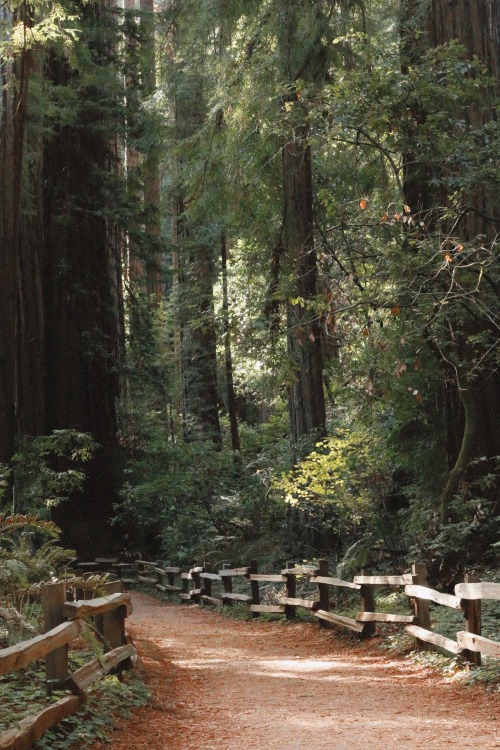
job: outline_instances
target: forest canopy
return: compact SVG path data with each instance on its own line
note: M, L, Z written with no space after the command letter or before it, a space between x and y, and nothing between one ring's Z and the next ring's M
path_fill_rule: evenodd
M466 569L498 563L500 505L499 238L500 224L500 9L496 0L448 3L443 0L162 0L35 2L6 2L0 7L1 98L0 119L0 459L4 463L1 512L38 514L62 527L62 541L82 557L119 552L178 562L330 558L333 564L395 570L424 560L435 579L451 580Z

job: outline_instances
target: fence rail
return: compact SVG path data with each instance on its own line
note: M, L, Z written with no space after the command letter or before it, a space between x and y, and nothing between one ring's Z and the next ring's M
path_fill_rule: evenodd
M114 668L125 668L136 655L135 647L127 641L125 630L125 619L131 611L131 595L118 590L122 588L120 580L107 585L110 594L95 599L67 601L74 592L63 582L42 586L41 599L46 632L31 639L0 650L0 676L24 668L34 661L44 659L47 691L49 695L54 688L69 690L72 694L63 697L42 710L19 721L16 726L0 734L0 750L27 750L41 738L45 732L78 710L84 701L84 689ZM85 633L88 626L84 618L94 618L93 630L101 634L104 654L93 660L69 675L69 644L77 637Z
M414 565L411 572L400 575L368 575L364 570L350 581L329 575L327 560L319 560L316 566L293 565L274 573L259 573L256 560L243 567L226 567L214 573L208 565L196 565L187 570L172 566L162 566L159 561L119 561L115 558L99 558L92 562L75 563L76 568L90 576L96 571L113 573L121 578L108 583L106 596L92 599L85 598L83 592L72 592L64 582L43 586L41 596L46 633L0 651L0 675L24 668L34 660L45 659L47 688L62 687L72 692L38 713L19 721L17 726L0 734L0 750L27 750L50 728L78 710L84 699L84 689L114 668L124 668L136 654L134 646L126 641L125 620L132 610L130 593L123 593L123 584L145 583L183 603L231 606L236 602L244 604L253 617L271 613L294 619L298 608L306 609L322 628L332 626L348 629L363 638L375 634L378 622L399 625L423 647L437 647L455 655L461 655L471 664L480 664L481 654L500 659L500 642L481 636L481 602L488 599L500 601L500 583L482 582L468 576L454 587L454 594L440 592L427 585L425 565ZM69 674L68 645L85 631L89 618L103 641L103 655ZM456 632L455 640L431 630L430 603L463 612L464 629ZM380 586L399 588L412 605L413 614L376 612L376 590ZM359 594L360 609L353 618L330 610L336 608L330 594L337 589L348 589ZM262 602L261 586L282 585L276 603ZM302 584L310 588L304 595ZM237 591L233 590L233 582L238 583Z
M152 584L160 591L179 598L183 602L230 606L236 601L246 604L247 609L255 617L269 613L280 614L289 619L295 618L297 608L305 608L324 626L332 625L348 629L364 637L374 635L377 623L391 623L399 625L423 647L435 646L454 655L460 654L471 664L478 665L482 654L500 659L500 643L481 636L481 601L487 599L500 601L500 583L480 582L467 575L464 582L456 585L453 594L438 591L427 585L425 565L413 565L412 572L399 575L367 575L364 571L349 581L328 575L327 560L319 560L317 566L305 566L297 565L283 569L278 573L258 573L256 560L245 567L223 569L214 574L207 566L194 566L188 571L170 567L162 568L159 562L139 560L134 562L137 581ZM446 637L432 630L430 615L430 603L463 612L465 628L456 633L455 639ZM412 603L413 615L408 615L377 612L375 593L379 586L399 587ZM331 612L331 589L344 588L359 591L361 607L355 618ZM260 583L281 583L285 591L276 604L262 603L259 588ZM310 598L299 597L296 592L298 579L317 586L317 594ZM251 590L247 593L233 593L233 580L237 578L244 578ZM214 592L213 587L217 583L222 590ZM181 585L174 585L177 576ZM167 576L170 584L163 582Z

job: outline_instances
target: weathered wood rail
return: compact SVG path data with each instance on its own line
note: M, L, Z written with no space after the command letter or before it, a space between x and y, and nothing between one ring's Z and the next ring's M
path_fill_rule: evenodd
M348 629L364 637L375 635L377 623L398 624L423 647L437 647L455 655L461 655L471 664L480 665L481 654L500 659L500 642L481 636L481 601L487 599L500 601L500 583L480 582L467 575L465 581L456 585L453 594L444 593L428 587L425 566L417 564L412 566L412 572L399 575L367 575L363 573L347 581L328 575L327 560L319 560L317 565L300 565L283 569L278 573L259 573L256 560L246 567L226 568L214 573L206 566L196 566L185 572L177 567L161 567L159 562L139 560L134 562L137 581L155 586L157 590L170 596L176 596L183 602L230 606L236 601L242 603L254 617L267 613L280 614L289 619L295 618L297 608L305 608L324 626L332 625ZM464 628L456 633L455 639L446 637L431 629L430 602L462 612L464 617ZM376 611L376 587L399 587L408 597L414 614L385 613ZM346 617L331 610L331 591L337 588L353 589L359 591L360 607L355 617ZM262 604L259 587L261 583L281 583L284 591L276 604ZM312 598L300 598L296 594L298 580L318 587ZM233 592L234 579L246 582L248 591Z
M24 668L34 661L45 659L46 688L49 695L55 688L71 692L37 713L15 722L15 726L0 734L0 750L27 750L41 738L46 731L77 711L85 700L84 689L114 668L125 668L136 654L134 646L126 640L125 619L131 611L131 595L123 592L121 581L107 584L108 594L98 598L82 600L72 600L72 591L65 582L49 584L41 588L41 601L46 632L31 639L0 650L0 676ZM92 631L101 635L103 654L69 674L69 644L77 637L84 633L91 618L93 619Z

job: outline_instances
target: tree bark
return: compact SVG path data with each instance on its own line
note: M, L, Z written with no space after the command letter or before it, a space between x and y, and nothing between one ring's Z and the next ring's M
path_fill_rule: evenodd
M79 92L80 110L74 123L61 126L47 144L44 168L44 242L46 262L44 270L44 299L46 334L46 431L69 428L87 432L101 445L89 468L83 496L74 495L54 509L53 518L62 527L64 543L75 548L79 555L91 555L109 551L114 546L110 524L119 484L116 402L119 394L121 341L121 311L117 309L116 280L119 263L116 253L115 233L110 211L117 199L109 185L109 176L118 166L113 160L114 104L105 85L83 82L62 57L53 56L49 63L52 80L57 85L75 86ZM107 46L101 38L100 43L89 43L99 77L105 76L108 63ZM105 6L82 6L83 17L93 25L107 20Z
M500 401L500 378L496 367L480 344L472 344L472 339L487 335L489 341L496 333L487 316L478 316L471 311L466 311L463 316L457 354L459 358L458 371L463 373L459 380L459 391L465 414L465 423L460 450L455 465L451 471L441 499L441 514L443 522L447 520L451 501L467 477L474 478L478 475L477 471L470 472L470 461L480 457L488 459L500 454L500 428L496 416ZM444 45L455 39L464 45L469 59L476 58L484 64L492 79L492 100L500 94L500 8L496 0L482 0L472 3L466 0L450 3L443 0L433 0L429 18L430 40L431 46ZM500 223L500 211L497 193L486 182L475 193L462 196L468 213L459 230L462 242L493 245L497 242ZM472 127L480 127L495 115L486 108L480 110L473 107L462 114ZM498 299L495 295L492 301L498 305ZM471 287L477 279L471 279ZM486 467L492 468L488 460ZM463 284L468 286L466 277Z
M236 404L236 399L234 385L229 314L228 268L228 256L226 237L222 234L221 241L221 250L223 309L223 328L225 359L225 363L226 385L232 449L235 454L239 454L240 448L240 444Z
M323 379L323 360L320 325L313 305L317 294L317 263L313 235L311 155L306 139L299 140L296 133L294 142L286 143L283 149L283 190L284 204L283 239L287 261L291 266L295 281L290 296L298 298L298 302L287 301L287 335L288 351L294 372L294 380L289 387L289 408L292 436L295 440L303 436L314 435L321 438L326 432L326 418Z
M462 427L458 451L441 496L441 518L444 524L450 520L450 505L455 495L471 480L480 478L483 472L492 471L494 456L500 455L500 429L495 415L500 405L500 379L494 354L497 332L489 310L498 309L498 288L495 278L485 283L481 270L489 253L497 245L500 222L500 210L495 182L484 179L480 185L465 186L458 198L458 208L462 215L453 232L449 220L440 218L444 208L457 198L446 194L444 181L438 193L431 181L433 173L438 181L444 176L444 165L418 171L410 157L405 164L405 183L406 199L417 217L423 216L430 230L440 229L444 237L448 236L454 245L464 245L474 262L470 264L476 271L466 267L453 270L459 302L451 309L445 322L447 358L455 374L457 390L463 407L464 421L455 419L455 427ZM463 45L467 60L476 59L483 63L492 80L489 96L492 103L500 93L500 6L496 0L482 0L472 3L468 0L432 0L428 8L425 29L418 42L404 44L407 64L419 64L424 51L456 41ZM485 98L484 107L472 106L457 112L471 132L495 118L493 107L489 109ZM471 470L471 462L480 457L486 459L483 471ZM411 0L406 5L409 17L414 10L415 3Z
M183 150L203 126L205 110L203 79L198 71L179 70L175 85L175 113L176 135L179 151L175 167L176 183L174 190L174 234L179 266L178 287L179 317L183 398L183 433L186 440L199 438L212 441L219 448L222 443L219 415L219 403L217 385L216 335L213 291L214 279L214 246L206 239L205 217L200 216L196 200L191 197L193 187L190 180L187 158ZM179 18L176 30L176 46L181 44L187 21Z
M284 0L279 5L282 28L279 39L282 73L289 89L283 105L284 112L294 110L297 114L297 123L286 139L282 149L282 168L283 212L282 235L283 252L280 266L294 278L287 293L287 343L292 372L292 381L289 386L289 410L291 433L293 440L309 435L320 437L326 434L326 416L323 379L323 357L320 325L315 309L318 276L317 261L314 242L312 163L305 112L296 89L296 79L302 77L313 83L322 74L324 59L321 46L313 45L313 51L308 51L305 60L301 55L302 42L298 33L298 24L302 4L293 0Z
M161 185L160 176L159 147L157 141L149 144L145 155L143 169L145 229L148 246L148 259L146 265L146 292L158 305L161 301L163 296L163 275L162 271L163 261L160 243L161 233L160 210L160 203ZM141 0L141 4L143 31L143 39L144 95L148 97L152 96L156 90L155 19L153 0Z
M18 360L17 352L20 322L18 293L21 269L19 263L21 241L22 173L26 120L25 115L31 64L31 52L23 49L13 60L6 58L1 61L0 74L1 96L0 119L0 318L1 322L0 337L0 461L9 461L15 448L15 437L18 426L19 395L17 389L17 379L16 364ZM23 17L21 8L13 17L5 5L0 11L2 18L2 30L7 38L0 41L7 41L13 23Z

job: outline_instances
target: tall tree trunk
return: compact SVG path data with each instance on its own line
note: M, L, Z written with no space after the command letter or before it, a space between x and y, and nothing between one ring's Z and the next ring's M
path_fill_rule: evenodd
M182 365L184 402L184 435L187 440L199 437L210 440L217 446L221 445L221 435L218 408L216 344L215 318L213 296L214 263L212 246L204 242L198 232L192 248L184 246L181 250L180 305ZM184 234L184 241L191 245L190 235Z
M46 421L47 430L70 428L89 432L101 446L90 467L83 497L76 495L54 509L54 519L62 527L65 543L75 547L79 554L90 555L111 550L114 541L109 523L117 497L118 483L116 400L119 394L120 344L120 311L116 309L116 275L118 262L111 217L115 197L109 187L109 173L116 169L111 144L114 104L105 85L84 83L70 68L65 59L54 56L49 64L54 84L75 86L79 92L80 110L74 124L61 126L47 144L44 168L44 221L46 265L44 271L44 285L46 320L46 366L47 376ZM108 47L101 41L99 46L90 45L97 73L104 78L108 62ZM93 26L107 20L105 7L93 5L82 8L82 14Z
M229 305L228 276L228 255L227 244L225 235L221 236L221 251L223 311L223 330L225 357L225 370L229 420L230 422L231 442L233 453L238 454L240 450L240 444L234 385L231 343L231 336L229 314L230 310Z
M154 142L149 145L145 156L143 169L145 229L148 246L148 258L146 266L146 291L159 305L163 296L163 288L162 269L163 261L160 244L161 233L160 212L160 196L161 192L159 150L158 143ZM143 31L143 49L144 91L145 97L151 97L156 90L155 20L153 0L141 0L141 4Z
M497 417L500 400L500 374L484 345L471 343L482 339L488 343L497 336L488 316L477 315L474 310L466 310L458 337L458 356L459 390L465 413L465 424L460 451L442 495L442 519L446 522L450 502L466 477L471 460L481 457L489 459L500 454L500 425ZM500 95L500 6L496 0L480 0L474 3L464 0L451 3L441 0L433 0L429 19L430 41L431 46L444 45L456 39L464 46L470 60L476 58L484 64L493 81L491 93L492 101ZM481 188L462 198L467 214L459 229L459 237L465 243L487 244L493 248L497 243L500 224L500 208L496 189L484 183ZM472 127L478 127L495 117L493 110L472 108L462 114ZM477 279L471 277L469 285L465 277L463 285L474 287ZM498 310L498 293L493 292L493 303Z
M283 149L283 194L284 202L283 239L285 256L292 269L295 281L293 290L290 296L299 298L299 302L287 302L288 351L294 372L294 381L289 387L289 409L292 435L294 439L309 435L324 436L326 429L326 420L323 379L323 360L320 325L313 305L317 294L317 264L313 234L311 154L306 138L299 138L296 132L294 140L286 144Z
M24 216L20 231L18 263L18 317L16 355L16 417L18 434L36 436L45 434L45 313L43 297L43 268L45 263L43 241L43 203L42 188L43 166L43 143L30 143L29 179L30 203L30 211ZM38 54L36 62L37 73L41 72L41 59ZM31 113L32 125L35 116Z
M203 79L198 71L190 72L179 66L175 87L176 109L175 117L178 154L175 168L176 182L174 189L174 231L179 261L178 290L183 398L183 430L185 439L200 438L210 440L219 448L222 443L218 408L216 338L213 288L214 282L214 248L206 236L205 217L200 216L196 200L189 197L193 189L189 181L189 165L183 152L186 145L192 143L203 124L205 111ZM181 44L184 30L180 18L176 30L176 48Z
M298 32L302 3L295 0L282 0L279 5L282 28L279 40L282 71L288 90L284 103L284 112L295 110L297 114L297 124L287 137L282 149L283 199L283 222L282 227L283 265L287 273L293 275L293 282L288 292L287 311L287 340L293 380L289 387L289 411L292 439L309 435L323 436L326 431L326 417L323 378L323 358L320 327L314 304L317 293L318 274L314 240L312 168L306 113L296 88L296 80L301 77L313 83L322 74L324 61L320 42L315 41L304 57L302 52L303 42ZM311 35L315 37L317 29L310 29Z
M6 57L0 63L1 108L0 113L0 327L0 461L8 461L13 454L19 419L19 398L16 365L18 361L17 351L20 324L18 291L19 287L21 237L22 175L23 157L25 142L25 117L31 62L31 51L23 50L12 60ZM5 36L0 41L7 43L13 22L22 20L22 8L13 17L5 5L0 10L0 33Z
M125 173L128 199L131 206L139 207L141 202L140 158L136 143L139 136L140 126L138 122L139 114L140 67L139 59L140 57L139 32L135 8L135 0L124 0L124 46L125 68L123 97L125 116L125 133L123 147L124 155L122 167ZM144 272L137 229L136 225L131 225L124 239L122 255L123 259L124 275L127 282L135 286L140 285L144 277ZM136 220L139 225L140 219L138 214Z
M441 497L441 517L443 522L449 521L451 501L460 489L466 490L466 483L482 475L470 470L471 460L485 457L484 468L489 472L493 467L493 457L500 454L500 428L495 415L500 403L500 377L494 355L494 344L498 336L490 310L497 310L499 301L498 276L495 266L483 272L488 253L493 253L498 241L500 222L500 209L495 181L483 180L481 184L463 188L458 206L461 216L453 231L448 219L441 220L438 228L456 246L465 246L472 262L469 267L453 269L459 303L446 322L448 334L447 358L452 364L465 419L458 452ZM496 0L482 0L472 3L467 0L432 0L428 6L427 27L417 46L406 43L409 63L419 64L419 56L426 50L456 41L464 46L468 60L477 59L483 63L492 80L489 100L493 103L500 94L500 6ZM431 182L432 173L420 166L420 171L408 161L405 177L406 200L413 209L425 216L431 229L437 228L437 218L449 196L439 196ZM485 107L473 106L457 113L472 132L495 118L493 107L489 109L485 100ZM406 4L410 16L416 4L411 0ZM438 180L444 176L442 165L440 175L434 166L434 174ZM428 197L432 195L433 205L428 205Z

